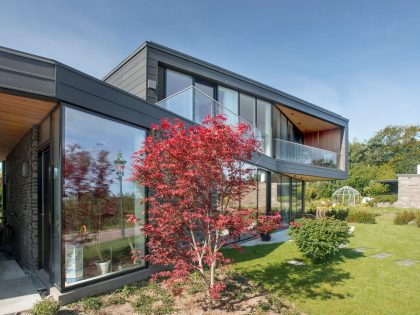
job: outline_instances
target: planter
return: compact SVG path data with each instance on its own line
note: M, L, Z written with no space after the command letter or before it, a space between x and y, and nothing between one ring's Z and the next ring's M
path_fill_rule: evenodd
M98 270L100 274L100 275L104 275L108 273L109 273L110 260L106 261L102 261L104 262L96 261L95 263Z
M270 241L271 239L271 234L269 234L261 233L260 236L262 241Z

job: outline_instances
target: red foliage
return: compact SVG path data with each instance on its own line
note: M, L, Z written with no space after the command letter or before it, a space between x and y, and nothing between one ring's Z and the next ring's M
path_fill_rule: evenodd
M160 125L152 127L152 135L146 138L143 148L133 154L133 180L149 188L148 207L148 222L144 223L142 231L148 238L148 253L144 258L153 264L171 266L170 270L158 273L155 277L165 277L168 284L174 284L187 279L191 271L197 270L206 285L209 299L218 299L225 286L216 281L216 269L230 262L219 250L229 238L236 238L243 233L256 233L256 226L271 231L279 221L279 217L261 216L255 225L256 212L251 209L235 209L231 205L236 204L240 197L254 187L255 183L251 175L252 170L244 167L245 161L249 160L259 147L259 143L252 136L247 125L241 124L234 128L224 123L226 119L222 116L208 117L203 121L203 125L186 128L181 121L162 120ZM136 217L130 216L129 222L137 221Z
M299 222L293 221L290 223L290 226L293 228L297 228L301 226L301 224L297 223Z
M277 213L273 215L259 215L257 219L257 223L256 230L260 233L265 234L269 234L279 228L280 228L280 224L281 216L279 213Z

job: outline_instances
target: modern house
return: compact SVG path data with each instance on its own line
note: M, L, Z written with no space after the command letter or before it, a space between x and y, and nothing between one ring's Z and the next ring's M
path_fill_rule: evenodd
M157 123L163 118L180 118L188 124L199 123L208 114L224 113L232 124L242 121L250 124L255 135L262 143L262 151L248 163L255 171L256 189L241 200L241 206L257 208L260 212L281 211L286 222L292 220L304 210L304 185L305 181L346 179L348 171L348 119L276 89L206 62L152 42L145 42L101 81L53 60L5 48L0 48L0 159L3 163L4 199L5 215L14 232L13 242L17 261L23 267L38 275L64 303L86 295L108 290L148 277L156 268L138 260L135 264L130 258L130 249L145 249L145 240L137 226L127 224L124 219L126 214L144 215L144 206L141 202L148 190L130 181L130 157L140 146L152 123Z

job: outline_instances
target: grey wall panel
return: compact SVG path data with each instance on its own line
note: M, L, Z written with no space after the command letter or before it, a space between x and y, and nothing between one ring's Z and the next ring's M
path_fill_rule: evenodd
M348 175L346 171L329 168L320 167L295 163L282 161L277 161L277 172L282 173L302 175L320 177L328 179L346 179Z
M106 84L98 79L85 75L77 71L62 65L57 66L57 98L63 101L119 119L126 121L145 128L150 128L151 123L157 123L163 118L167 118L171 119L180 117L156 105L150 104L138 97L130 94L111 85ZM190 122L184 120L189 126Z
M124 63L116 70L112 73L106 77L105 81L113 85L137 96L146 99L146 92L145 90L147 78L146 73L147 72L146 63L147 50L145 46L144 48L140 50L128 60Z
M48 60L29 55L11 50L7 50L0 47L0 87L10 89L47 96L53 96L55 92L55 64Z
M43 95L48 96L54 96L55 92L55 81L50 79L42 78L31 75L26 74L0 68L0 87L10 89L31 93Z
M54 63L46 59L37 58L26 55L18 52L14 53L10 50L5 51L0 46L0 66L9 68L14 70L18 72L22 72L36 76L48 78L53 79L55 75L55 68Z

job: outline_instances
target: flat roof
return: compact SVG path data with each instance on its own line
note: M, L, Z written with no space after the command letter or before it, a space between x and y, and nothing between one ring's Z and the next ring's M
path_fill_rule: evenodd
M191 62L195 63L213 70L235 78L282 96L290 99L297 102L304 104L317 110L323 112L347 122L350 120L336 113L287 93L285 92L270 86L234 72L208 62L203 60L181 52L155 42L151 41L145 41L106 75L104 76L103 80L107 79L114 73L118 70L125 64L142 50L146 47L150 47L175 56Z

